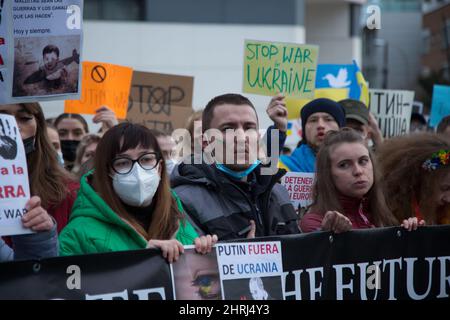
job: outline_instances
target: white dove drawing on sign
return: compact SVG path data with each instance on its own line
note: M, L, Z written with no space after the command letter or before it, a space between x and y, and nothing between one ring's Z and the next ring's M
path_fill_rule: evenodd
M346 68L340 68L337 77L330 73L326 74L323 78L323 80L328 80L329 86L332 88L341 88L348 87L351 83L351 81L347 80L348 74L348 72Z

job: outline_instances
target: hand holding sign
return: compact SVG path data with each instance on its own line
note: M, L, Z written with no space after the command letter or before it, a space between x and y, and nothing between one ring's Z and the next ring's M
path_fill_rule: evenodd
M93 118L93 122L96 123L102 123L102 125L101 132L105 132L109 129L118 124L118 121L114 111L112 110L107 106L103 105L98 110L97 108L96 113Z
M352 229L352 223L347 217L340 213L336 211L328 211L325 215L322 221L322 230L325 231L332 231L336 233L340 233L348 231Z
M274 123L275 127L281 131L287 131L287 123L288 122L287 117L288 113L285 102L285 98L283 94L279 93L271 99L266 111L269 117Z
M25 207L28 211L22 218L23 226L39 232L48 231L52 229L55 223L51 217L46 210L41 207L41 199L37 196L33 196L27 203Z
M196 252L202 254L206 254L211 252L213 246L217 243L218 239L217 235L212 235L212 236L208 234L208 235L195 238L195 246Z

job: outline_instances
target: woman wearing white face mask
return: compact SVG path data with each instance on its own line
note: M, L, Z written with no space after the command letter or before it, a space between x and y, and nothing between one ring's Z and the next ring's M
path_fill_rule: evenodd
M81 186L72 211L70 222L60 235L60 251L62 255L82 254L139 249L150 247L160 248L169 262L176 261L183 250L183 245L195 243L197 251L204 253L209 252L212 246L217 240L216 236L199 236L187 219L177 195L170 190L164 159L156 139L146 127L129 123L123 123L108 130L98 144L94 160L94 171L81 178Z

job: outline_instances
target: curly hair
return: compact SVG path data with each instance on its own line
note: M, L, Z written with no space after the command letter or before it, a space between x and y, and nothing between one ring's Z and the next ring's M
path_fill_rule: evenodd
M388 140L381 146L377 152L381 171L383 175L383 179L388 205L394 215L400 220L415 216L414 201L417 201L420 211L427 223L432 223L436 222L437 216L436 217L437 201L433 201L432 197L437 194L440 180L449 172L450 166L441 166L435 170L427 171L422 168L423 163L432 156L432 154L442 149L446 150L450 150L450 138L441 135L430 133L417 133L411 135L399 137Z

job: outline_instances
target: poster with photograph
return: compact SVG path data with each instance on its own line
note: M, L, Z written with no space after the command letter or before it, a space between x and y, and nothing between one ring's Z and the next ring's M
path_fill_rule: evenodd
M80 91L82 34L82 20L83 0L31 0L29 1L10 1L2 10L2 26L5 33L4 40L6 44L4 53L5 69L3 73L3 86L5 90L0 96L0 103L18 103L18 102L73 99L79 98Z
M13 235L32 233L32 231L23 227L21 217L26 213L25 204L30 199L30 195L27 166L26 156L20 133L14 116L0 114L0 236Z
M214 247L211 253L204 255L196 253L194 245L184 246L184 253L179 258L175 264L170 264L174 291L174 299L179 300L222 300L220 279L216 251Z

